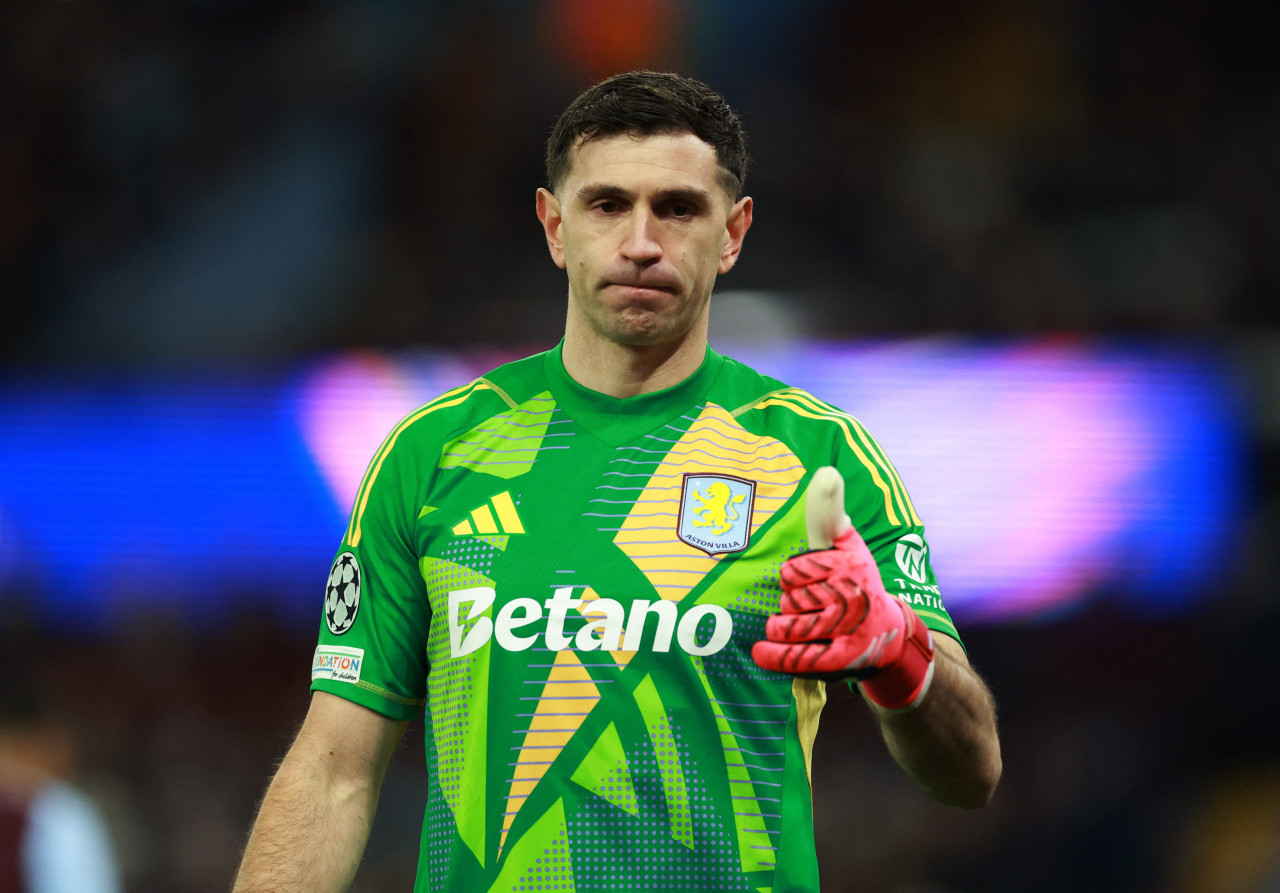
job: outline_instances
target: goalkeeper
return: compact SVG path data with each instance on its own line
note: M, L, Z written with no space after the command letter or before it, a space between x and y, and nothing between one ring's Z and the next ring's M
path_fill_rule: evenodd
M450 893L523 890L817 892L819 884L812 809L813 742L828 680L858 680L899 764L942 803L977 809L988 802L1001 771L992 700L965 656L929 565L923 527L892 464L856 418L714 351L706 340L713 284L736 265L754 213L744 189L747 157L742 122L717 92L680 75L637 72L604 80L574 99L556 124L547 145L547 186L536 191L536 212L553 262L567 274L566 335L555 348L502 366L425 404L392 430L368 466L327 580L307 718L264 797L237 880L237 892L344 891L355 879L388 762L408 724L422 717L428 780L416 890Z

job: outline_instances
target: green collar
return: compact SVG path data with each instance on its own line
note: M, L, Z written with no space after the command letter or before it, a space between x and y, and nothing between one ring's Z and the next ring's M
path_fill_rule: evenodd
M632 397L617 398L586 388L571 377L564 368L562 356L563 341L545 354L544 370L551 392L558 406L583 427L610 446L619 446L650 432L680 416L699 403L709 391L724 364L724 358L708 345L703 362L689 378L669 388Z

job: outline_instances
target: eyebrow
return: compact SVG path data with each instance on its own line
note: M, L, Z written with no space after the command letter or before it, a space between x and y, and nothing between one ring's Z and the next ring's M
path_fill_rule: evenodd
M712 196L705 190L694 188L672 188L660 190L654 195L654 203L683 202L708 206L712 204ZM581 201L588 203L604 198L615 196L631 199L635 197L631 191L618 186L606 183L586 184L577 191L575 195Z

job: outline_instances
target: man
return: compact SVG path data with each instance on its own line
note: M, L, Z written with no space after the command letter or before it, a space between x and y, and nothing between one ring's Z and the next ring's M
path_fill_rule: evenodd
M392 749L425 704L429 786L417 890L818 890L810 794L810 754L826 678L860 678L895 759L940 801L976 809L987 802L1001 770L991 698L969 665L936 592L919 521L894 469L859 423L830 406L709 350L706 336L712 283L736 264L754 209L742 190L747 155L740 121L720 96L698 82L669 74L635 73L609 78L576 98L548 141L548 184L537 192L537 210L553 261L568 273L569 295L565 339L554 350L512 363L427 403L394 429L370 462L329 579L308 715L264 800L248 844L236 891L342 890L354 877ZM812 537L828 536L837 548L806 553L805 490L818 468L828 471ZM880 574L923 607L916 613L885 593Z
M46 712L38 685L30 684L33 659L15 638L6 636L1 642L0 677L26 680L27 684L9 684L0 689L0 893L118 893L121 889L120 871L105 818L89 797L66 780L74 774L72 741L67 730Z
M43 771L37 764L44 761L39 754L34 760L15 761L5 752L12 741L0 741L0 891L14 893L119 893L121 887L118 867L107 825L96 805L77 788Z

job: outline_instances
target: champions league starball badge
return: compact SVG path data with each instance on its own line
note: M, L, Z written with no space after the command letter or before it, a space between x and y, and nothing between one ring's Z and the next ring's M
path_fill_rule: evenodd
M341 635L350 629L354 622L359 608L362 578L361 572L355 554L348 551L339 555L332 566L327 582L325 601L325 616L329 630L335 635Z

